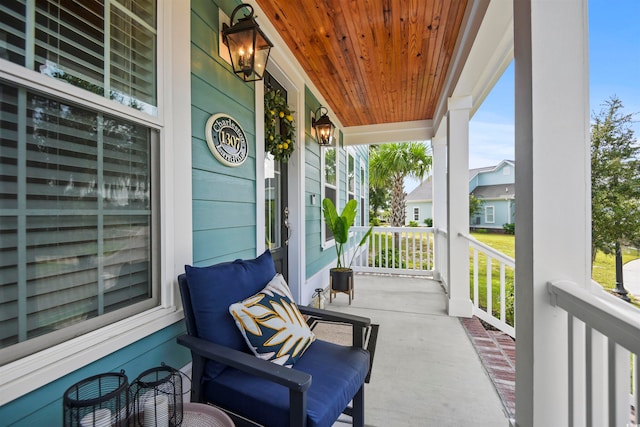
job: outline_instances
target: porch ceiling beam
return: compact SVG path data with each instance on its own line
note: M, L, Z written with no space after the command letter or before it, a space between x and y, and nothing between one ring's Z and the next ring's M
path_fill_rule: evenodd
M433 122L429 120L416 121L371 125L356 126L348 127L343 129L345 145L382 144L394 142L417 141L425 141L433 138Z

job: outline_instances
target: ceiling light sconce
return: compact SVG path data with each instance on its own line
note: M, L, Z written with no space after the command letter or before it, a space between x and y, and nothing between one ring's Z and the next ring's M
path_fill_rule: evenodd
M322 146L332 146L334 141L334 136L335 126L330 120L327 114L328 110L324 107L321 106L316 110L312 119L312 126L315 131L315 137L318 144ZM317 118L319 112L321 115L319 119L315 119Z
M230 21L230 26L225 23L223 25L222 32L223 42L228 48L234 73L245 82L257 81L263 78L269 56L270 50L273 45L261 30L254 17L254 10L252 6L246 3L238 6L233 10ZM240 19L234 25L234 20L237 12L242 8L246 8L250 9L249 14Z

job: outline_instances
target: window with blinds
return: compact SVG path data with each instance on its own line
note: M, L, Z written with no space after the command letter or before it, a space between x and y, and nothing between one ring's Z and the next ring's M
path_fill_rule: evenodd
M157 59L156 0L150 0L35 0L31 3L24 0L13 0L0 3L0 57L51 77L59 79L91 92L152 115L157 115ZM33 10L27 10L27 4L33 4Z
M70 99L46 93L33 78L30 86L23 86L8 77L0 82L0 365L159 305L159 289L155 262L159 232L157 227L159 134L145 124L95 108L84 98ZM156 108L156 4L149 0L46 0L22 1L0 2L0 60L13 62L50 77L62 79L89 92L103 95L136 109L153 112Z

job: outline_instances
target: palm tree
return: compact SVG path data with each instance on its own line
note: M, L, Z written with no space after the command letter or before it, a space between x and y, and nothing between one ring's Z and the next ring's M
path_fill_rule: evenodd
M392 143L381 145L371 151L370 158L370 180L372 185L378 187L388 187L389 183L392 183L391 212L391 226L403 226L405 222L405 204L404 179L410 177L422 181L432 164L432 158L428 147L421 142L404 142L402 143Z

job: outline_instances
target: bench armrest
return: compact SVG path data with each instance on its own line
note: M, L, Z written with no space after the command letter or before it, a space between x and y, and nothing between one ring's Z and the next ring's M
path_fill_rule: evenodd
M327 321L351 324L353 329L352 331L353 343L354 347L364 348L364 329L371 325L371 320L365 317L316 308L305 306L298 306L298 307L303 315L307 315Z
M187 335L182 335L176 338L178 343L190 349L194 353L203 358L219 362L231 367L282 385L292 390L303 392L307 390L311 384L311 375L291 368L287 368L240 351L219 345L203 339Z

